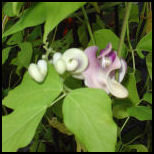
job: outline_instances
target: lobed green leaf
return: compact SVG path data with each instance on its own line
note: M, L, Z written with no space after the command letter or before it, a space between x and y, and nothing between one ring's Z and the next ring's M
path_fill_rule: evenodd
M80 89L74 90L65 98L63 105L63 112L64 122L67 127L75 136L84 147L90 152L114 152L115 150L116 141L117 135L117 127L114 122L112 116L111 105L111 101L108 95L103 90L97 89L84 88Z
M31 78L28 73L25 74L23 80L21 84L13 90L9 92L8 96L4 98L3 103L6 106L13 109L14 111L10 114L2 117L2 148L3 152L14 152L18 150L20 148L28 145L32 139L39 124L45 112L49 105L51 105L53 100L61 93L62 89L62 85L61 81L59 77L52 66L48 66L48 75L44 82L40 84L31 79Z

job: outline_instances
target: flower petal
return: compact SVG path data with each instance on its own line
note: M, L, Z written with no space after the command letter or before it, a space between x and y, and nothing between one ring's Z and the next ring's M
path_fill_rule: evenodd
M128 90L117 81L113 79L109 78L107 80L108 85L107 83L108 87L108 88L111 94L116 97L120 98L124 98L128 97Z
M123 82L122 81L126 73L127 69L127 65L124 59L120 59L121 63L121 67L119 71L119 82Z
M112 52L112 56L114 53L114 60L111 64L111 65L103 69L107 74L107 76L109 76L111 72L117 69L120 69L121 67L121 63L119 57L117 56L117 52Z
M108 91L106 83L106 73L104 73L102 69L99 61L96 57L96 53L98 49L96 46L90 46L92 47L88 47L85 51L86 56L87 55L89 63L87 68L82 74L85 80L84 81L86 86L87 86L91 88L99 88L104 89L107 93Z
M115 62L114 61L117 55L116 52L112 52L114 51L110 52L107 56L107 58L108 56L111 61L111 62Z
M115 70L117 69L124 68L124 61L118 58L120 57L117 56L117 52L109 50L107 52L105 51L107 53L102 53L102 55L104 54L104 56L98 57L96 57L96 53L98 48L95 46L91 46L93 47L88 47L85 51L86 56L87 54L89 64L88 65L87 69L83 72L82 73L83 78L84 76L84 81L85 85L91 88L99 88L104 90L108 93L110 93L115 96L119 98L125 98L128 96L128 92L126 88L122 86L119 82L115 80ZM106 58L104 62L106 63L109 57L109 62L111 59L111 64L104 65L106 67L102 67L102 59L103 61L105 57Z
M105 56L111 52L112 48L112 44L110 42L106 47L106 48L100 51L100 55L97 57L100 58L103 56Z

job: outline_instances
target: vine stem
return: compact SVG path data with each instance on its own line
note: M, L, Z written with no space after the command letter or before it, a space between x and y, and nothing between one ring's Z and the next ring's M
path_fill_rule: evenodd
M127 118L122 126L120 130L120 135L126 125L128 121L130 118L131 117L127 117Z
M127 117L127 118L122 126L120 130L119 136L121 143L122 141L122 139L121 134L128 121L130 118L131 117Z
M139 24L137 28L136 37L136 44L139 36L139 34L143 21L143 19L145 12L146 6L146 2L144 2L142 10L140 16L140 20Z
M55 39L57 31L57 26L56 26L53 36L52 41L50 47L47 46L49 46L49 42L46 42L46 43L43 47L46 51L45 57L47 57L44 59L48 59L49 54L51 53L55 54L53 53L57 52L52 49L52 45Z
M117 53L119 54L117 55L121 57L122 46L124 42L125 35L126 31L126 28L128 21L131 8L132 2L131 2L126 3L128 4L126 10L125 16L124 19L121 33L120 38L120 40Z
M89 22L87 14L84 8L84 7L83 5L82 10L83 14L86 22L89 34L92 41L95 46L95 40L93 36L92 30Z
M65 92L64 94L59 97L54 101L53 101L51 105L48 106L50 107L55 104L55 103L59 101L67 95Z
M120 56L121 58L122 53L121 55L122 51L122 48L124 41L126 30L126 28L128 21L131 8L132 2L127 2L127 5L125 15L123 22L122 29L121 33L120 38L118 49L117 53L119 58ZM116 79L120 78L119 77L119 75L117 71L116 73Z
M136 69L135 66L135 62L134 51L131 44L129 34L129 24L127 22L127 38L129 47L132 54L133 65L133 69L134 73Z
M58 27L59 26L56 26L53 36L52 42L51 43L51 47L55 39Z

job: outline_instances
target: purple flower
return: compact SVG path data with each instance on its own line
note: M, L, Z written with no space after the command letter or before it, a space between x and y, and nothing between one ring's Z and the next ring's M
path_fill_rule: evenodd
M85 49L85 54L87 55L88 59L88 66L79 76L83 75L82 76L82 77L84 80L85 85L90 88L99 88L105 90L108 94L110 93L116 97L120 98L124 98L128 96L128 92L126 88L120 84L124 77L127 69L127 65L125 61L117 56L117 52L113 51L112 50L112 45L113 44L109 43L106 48L100 51L100 55L96 57L96 53L98 49L96 46L92 46ZM115 78L115 70L116 70L119 69L119 81L116 81Z

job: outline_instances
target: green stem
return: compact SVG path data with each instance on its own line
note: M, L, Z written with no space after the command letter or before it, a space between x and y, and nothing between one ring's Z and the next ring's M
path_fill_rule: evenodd
M119 47L118 45L118 50L117 53L118 51L118 56L121 57L122 48L124 41L126 30L126 28L128 21L131 8L132 2L128 2L128 4L126 10L125 16L124 19L121 33L120 38Z
M71 92L73 90L71 89L67 86L64 84L64 90L65 90L69 92Z
M85 21L76 14L74 15L81 23L85 23L83 22Z
M120 135L126 125L128 121L130 118L131 117L127 117L127 118L122 126L120 130Z
M46 51L46 55L45 53L46 56L47 61L48 59L48 57L50 53L53 53L54 55L55 52L52 48L52 45L55 39L57 30L58 27L56 26L53 36L51 43L51 46L50 44L51 47L47 47L49 46L49 42L48 42L43 46Z
M51 103L52 104L48 106L50 107L56 103L57 102L64 98L67 94L65 93L59 97L54 101Z
M145 1L141 12L140 19L141 17L139 24L137 28L136 37L136 43L138 40L139 34L143 21L144 14L145 14L146 3Z
M127 143L122 146L127 146L131 144L136 140L142 137L144 134L141 134L137 136Z
M51 44L51 48L52 46L52 45L55 39L57 31L58 26L56 26L53 37Z
M131 8L132 2L127 2L128 6L127 4L125 16L123 22L122 29L120 37L120 40L117 53L120 58L122 54L121 55L122 51L122 49L124 41L126 30L126 28L128 21ZM118 79L119 75L117 71L116 74L116 79Z
M93 45L95 45L95 41L93 35L90 24L88 18L87 14L84 8L85 7L82 7L82 11L86 22L87 24L88 31L91 39L93 43Z
M132 54L133 66L133 71L134 73L136 69L135 66L135 62L134 51L131 44L129 34L129 26L127 22L127 38L129 47Z

